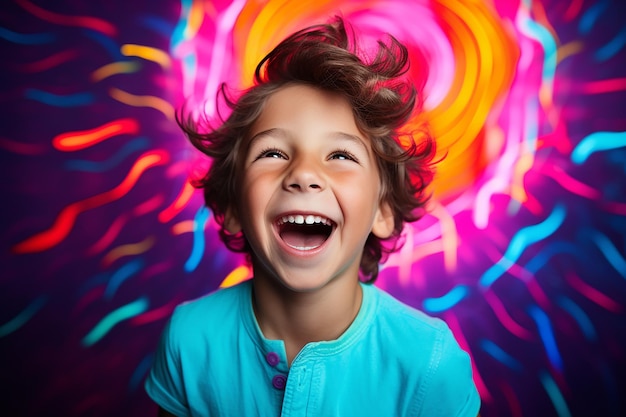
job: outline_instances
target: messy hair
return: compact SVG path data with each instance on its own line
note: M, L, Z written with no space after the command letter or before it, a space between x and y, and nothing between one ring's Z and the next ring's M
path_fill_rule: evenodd
M406 76L409 68L408 49L390 35L385 41L378 41L375 55L361 58L353 34L348 32L342 18L336 17L333 21L301 30L288 37L263 58L256 68L254 85L236 100L229 97L223 84L218 95L230 107L231 113L218 127L202 131L200 123L182 111L177 114L177 121L194 146L212 159L211 166L203 177L194 184L203 189L206 205L211 209L220 228L220 237L230 250L251 254L251 249L243 233L232 234L227 231L224 224L227 211L236 209L238 199L238 186L242 171L245 137L263 109L268 97L285 86L298 83L339 94L350 102L358 128L369 138L376 157L382 188L381 202L388 203L393 213L394 229L390 238L382 239L370 233L364 248L359 272L364 281L373 282L378 275L380 263L385 261L388 254L398 249L404 223L417 220L424 215L424 207L429 197L425 190L432 179L435 144L424 128L413 132L400 132L416 110L421 110L422 100L415 86Z

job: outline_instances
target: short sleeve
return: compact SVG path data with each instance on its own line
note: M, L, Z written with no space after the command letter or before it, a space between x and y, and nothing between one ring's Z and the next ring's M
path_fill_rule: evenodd
M179 417L186 417L191 415L188 409L186 398L183 388L184 384L181 368L180 356L180 352L177 346L179 341L174 334L175 328L172 318L166 326L161 337L160 343L157 349L152 367L144 384L146 391L150 398L162 408Z
M445 331L442 336L440 349L436 349L433 355L438 356L433 358L430 378L425 395L425 402L420 414L421 416L436 417L476 417L480 409L480 398L473 380L471 363L469 355L460 348L450 330L445 326Z

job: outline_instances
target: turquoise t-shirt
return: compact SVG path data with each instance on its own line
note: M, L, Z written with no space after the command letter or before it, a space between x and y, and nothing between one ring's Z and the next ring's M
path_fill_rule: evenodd
M288 367L283 340L267 340L261 332L253 313L250 280L233 287L219 290L202 298L183 304L176 308L164 332L151 370L145 384L146 391L158 405L177 416L220 417L282 416L397 417L477 417L481 401L473 382L469 355L459 347L446 323L403 304L376 287L363 284L363 301L358 315L343 335L336 340L308 343Z

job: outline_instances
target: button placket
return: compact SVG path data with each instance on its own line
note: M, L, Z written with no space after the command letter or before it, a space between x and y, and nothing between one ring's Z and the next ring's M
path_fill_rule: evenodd
M286 385L287 380L287 376L281 374L277 374L273 376L271 382L273 387L278 390L284 390ZM275 368L280 364L281 360L280 356L277 352L269 351L265 356L265 360L270 367Z
M266 356L266 360L269 365L273 367L275 367L280 363L280 359L279 355L275 352L268 352Z
M273 387L279 390L284 390L286 385L287 379L286 375L278 374L272 378L272 383Z

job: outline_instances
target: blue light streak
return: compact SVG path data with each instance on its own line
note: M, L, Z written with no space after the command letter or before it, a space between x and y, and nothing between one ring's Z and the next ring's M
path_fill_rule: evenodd
M604 12L609 4L609 1L601 1L603 2L598 2L589 7L585 13L581 17L579 21L578 29L581 34L589 34L602 13Z
M529 261L523 268L535 275L540 270L556 255L565 254L571 255L579 261L584 262L587 257L585 253L580 246L568 241L555 241L549 243L542 251Z
M430 312L441 312L447 310L451 308L458 303L468 295L468 287L465 285L458 285L450 290L448 293L440 297L434 298L429 298L424 300L423 305L424 309Z
M210 214L209 210L205 207L201 207L198 211L195 217L194 222L195 225L193 235L193 246L192 251L184 266L184 270L187 272L192 272L196 269L200 262L204 253L206 243L204 233L205 226Z
M528 314L532 317L536 324L546 353L551 364L560 372L562 372L563 366L562 358L561 358L551 324L549 318L546 313L537 306L532 305L527 310Z
M12 319L0 326L0 338L4 337L14 332L26 324L36 313L40 311L47 302L48 298L45 294L37 298L31 302L28 306Z
M578 165L582 164L588 159L590 155L596 152L610 150L623 147L626 147L626 132L594 132L584 138L580 141L572 152L571 157L572 162Z
M551 377L549 373L545 371L541 371L539 375L541 382L549 396L552 402L559 417L571 417L571 414L568 408L567 403L553 378Z
M595 59L601 62L609 60L614 56L625 46L626 42L626 27L620 31L616 37L612 39L609 43L598 49L595 53Z
M0 38L13 43L25 45L37 45L49 43L54 42L56 38L53 34L49 33L34 33L28 34L18 33L10 30L0 26Z
M139 259L134 259L121 267L112 275L106 288L104 292L104 296L106 300L111 300L118 289L125 281L135 275L144 268L144 264L143 260Z
M486 339L480 340L480 347L493 358L515 371L520 372L524 369L521 363L493 342Z
M622 277L626 278L626 261L617 248L613 244L606 235L600 233L594 230L588 230L589 233L593 241L598 247L608 261Z
M490 286L509 269L512 265L516 263L521 255L527 247L550 236L560 227L564 220L566 215L565 207L561 204L557 204L549 216L541 223L520 229L513 237L505 253L499 261L488 269L481 277L479 281L482 286Z
M118 323L138 315L146 311L149 305L147 297L142 297L113 311L107 315L83 338L82 345L86 347L92 346L108 334Z
M66 108L71 107L77 107L93 103L95 100L93 94L84 92L85 93L78 93L66 95L59 95L41 90L30 88L24 92L25 98L40 102L47 105Z
M575 303L570 299L564 296L558 298L556 303L567 312L569 313L572 318L576 321L584 335L587 340L592 341L596 341L597 335L594 326L592 322L585 312Z

